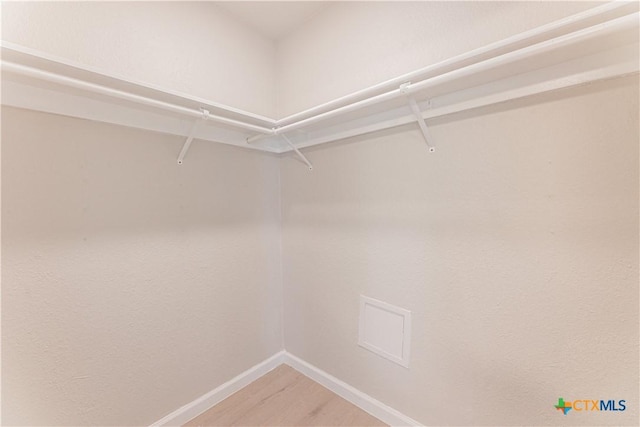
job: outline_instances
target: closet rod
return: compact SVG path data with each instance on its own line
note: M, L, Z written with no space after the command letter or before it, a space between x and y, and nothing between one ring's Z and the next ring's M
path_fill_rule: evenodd
M3 71L10 72L62 85L129 101L136 103L169 111L196 118L202 118L202 111L181 106L115 89L88 82L38 69L5 61L2 61L2 67ZM220 116L209 114L207 119L224 124L256 132L267 134L273 134L272 129Z
M621 31L637 28L640 12L631 14L602 23L571 33L514 51L509 52L504 54L432 77L416 83L404 84L396 89L344 106L280 127L274 128L270 133L274 135L292 131L346 113L423 90L458 79L463 78L536 55L571 45L577 42L586 41ZM264 138L268 135L256 135L246 139L250 143Z
M590 19L623 8L632 6L635 2L617 1L610 2L521 33L507 39L489 44L458 56L385 81L297 113L288 116L277 121L284 126L298 121L303 118L316 115L327 110L334 109L341 105L352 103L358 99L367 98L387 88L397 87L404 83L414 80L423 80L425 75L442 72L448 69L460 67L481 60L489 55L495 54L506 49L515 49L521 44L534 41L544 35L562 30L566 28L583 23L588 23Z

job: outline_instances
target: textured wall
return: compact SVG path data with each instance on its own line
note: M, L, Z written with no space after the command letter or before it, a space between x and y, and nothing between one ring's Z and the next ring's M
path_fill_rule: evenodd
M285 344L287 350L415 419L429 425L638 425L638 178L638 76L565 91L430 121L437 152L429 155L416 125L305 151L315 167L312 173L291 158L283 160L282 171ZM359 297L360 293L413 311L411 364L408 370L357 346ZM558 399L627 399L627 412L571 413L565 417L553 408Z
M597 2L554 1L536 2L506 1L499 2L471 1L464 2L451 1L366 2L336 2L319 13L302 27L280 40L277 45L278 115L282 117L415 70L563 17L597 6Z
M183 140L179 138L46 114L8 108L2 109L2 425L148 425L282 349L278 158L222 145L194 142L183 166L175 165Z
M183 168L174 163L183 139L14 109L3 109L2 196L3 425L146 425L220 384L282 348L282 292L284 287L285 348L367 393L425 423L443 425L638 425L638 77L585 87L430 121L439 152L429 156L415 125L307 150L316 167L312 173L287 156L282 160L215 144L194 144ZM274 45L234 22L212 5L191 3L3 3L3 38L114 72L264 114L274 114L275 87L280 88L279 113L288 114L595 5L575 2L430 2L333 4L280 44L276 59ZM412 365L408 371L356 346L359 293L413 310ZM560 415L552 406L560 395L568 399L627 399L628 412Z
M275 47L273 43L230 17L226 11L206 2L84 2L80 1L60 2L19 2L2 2L2 39L69 59L126 77L180 91L267 116L275 116Z

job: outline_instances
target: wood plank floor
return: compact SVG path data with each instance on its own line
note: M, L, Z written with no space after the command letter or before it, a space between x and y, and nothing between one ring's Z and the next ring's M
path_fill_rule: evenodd
M281 365L189 422L184 426L385 426L387 425L287 365Z

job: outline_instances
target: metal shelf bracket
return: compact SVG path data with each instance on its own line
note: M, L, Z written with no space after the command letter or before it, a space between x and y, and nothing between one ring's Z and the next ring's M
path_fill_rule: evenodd
M285 141L300 158L308 167L311 172L313 170L313 166L309 161L298 149L289 139L286 135L282 134L281 135L282 137Z
M197 127L200 122L209 119L210 112L203 108L199 108L202 113L202 117L196 120L193 124L186 140L178 157L177 162L178 165L182 165L185 157L187 153L194 138L195 132Z
M408 96L408 102L411 109L416 119L421 131L423 135L427 146L430 153L434 153L436 151L434 146L432 144L432 138L429 130L423 117L419 107L416 101L412 96ZM406 83L400 86L401 91L406 94L411 86L411 83Z

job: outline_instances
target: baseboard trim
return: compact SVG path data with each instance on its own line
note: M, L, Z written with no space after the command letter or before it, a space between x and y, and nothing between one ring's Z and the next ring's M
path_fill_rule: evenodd
M249 384L272 370L278 366L284 363L285 351L280 351L269 358L245 371L239 375L200 397L174 411L151 425L151 427L170 426L180 426L204 412Z
M288 365L375 417L392 426L421 426L422 424L377 400L294 355L283 350L254 366L209 392L176 410L154 423L149 427L174 426L180 426L206 411L220 402L282 364Z
M422 424L415 420L386 405L346 383L286 351L283 356L283 363L288 365L327 388L341 397L382 421L392 426L421 426Z

